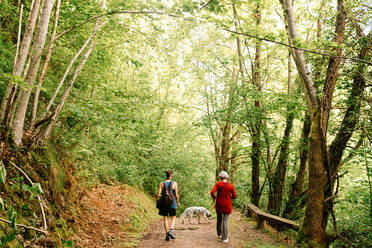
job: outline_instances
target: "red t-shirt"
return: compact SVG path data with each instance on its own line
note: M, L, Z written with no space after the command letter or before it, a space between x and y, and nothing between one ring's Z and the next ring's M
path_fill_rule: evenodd
M232 210L232 206L231 199L235 199L236 195L234 187L231 183L228 182L224 187L222 186L226 183L224 181L220 181L215 184L211 192L211 194L212 198L216 199L217 198L215 207L217 212L228 214L231 214ZM221 191L216 198L215 193L215 192L220 190L223 187L222 191Z

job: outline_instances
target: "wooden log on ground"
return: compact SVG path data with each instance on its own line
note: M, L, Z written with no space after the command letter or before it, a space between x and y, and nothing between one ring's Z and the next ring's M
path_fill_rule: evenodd
M255 217L255 219L257 223L259 228L263 228L265 227L265 223L266 221L273 225L277 227L294 229L295 231L299 230L299 225L292 221L284 218L267 213L264 212L253 204L248 204L248 207Z

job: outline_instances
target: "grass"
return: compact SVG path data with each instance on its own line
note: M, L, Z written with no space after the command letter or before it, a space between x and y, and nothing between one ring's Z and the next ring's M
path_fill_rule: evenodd
M134 188L135 194L131 194L128 199L136 206L132 209L130 215L129 213L130 222L122 226L126 233L128 237L127 242L120 247L137 247L142 238L146 235L148 227L152 224L159 219L155 205L155 200L138 189Z
M289 246L281 244L270 244L260 243L256 241L257 242L254 242L247 244L246 248L288 248Z

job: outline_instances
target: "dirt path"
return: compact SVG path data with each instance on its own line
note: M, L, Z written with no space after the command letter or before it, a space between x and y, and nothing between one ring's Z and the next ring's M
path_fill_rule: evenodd
M217 241L216 226L216 220L212 220L211 224L206 223L206 220L201 220L202 224L196 224L198 219L194 218L192 224L182 224L180 220L177 219L175 231L176 239L169 241L165 241L165 236L163 224L161 221L157 222L151 229L139 245L138 247L143 248L173 247L182 248L198 247L205 248L232 247L230 248L253 247L290 247L278 239L255 229L253 223L248 221L237 213L233 213L230 217L229 222L229 243L224 243Z
M177 219L175 231L176 240L164 241L165 235L162 221L160 220L154 205L154 200L138 189L125 185L116 185L112 186L102 185L97 185L96 187L88 189L80 197L80 204L76 211L76 218L73 227L74 233L70 238L75 247L88 248L102 248L106 247L113 248L133 247L148 248L170 247L185 248L217 248L222 247L241 248L251 248L255 247L268 248L289 247L282 239L278 238L278 234L273 231L261 231L255 229L255 223L241 216L238 211L234 211L229 220L229 243L218 242L216 232L216 221L214 218L209 225L203 218L198 225L196 216L189 225L187 219L183 225L179 219ZM215 212L211 214L215 217ZM151 226L151 222L156 224ZM150 226L149 230L146 229Z

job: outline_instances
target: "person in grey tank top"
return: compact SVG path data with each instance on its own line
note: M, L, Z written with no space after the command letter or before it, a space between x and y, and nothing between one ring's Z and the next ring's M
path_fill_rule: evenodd
M164 226L166 234L165 240L168 241L171 239L175 239L174 230L173 232L176 219L176 210L180 205L179 197L178 192L178 185L176 182L172 181L173 174L172 170L168 170L165 172L166 176L166 180L159 185L158 198L161 198L164 193L165 195L165 191L170 185L170 191L173 196L173 202L171 206L169 207L161 207L159 210L159 215L163 216L164 224ZM171 224L169 229L168 219L168 216L171 217Z

